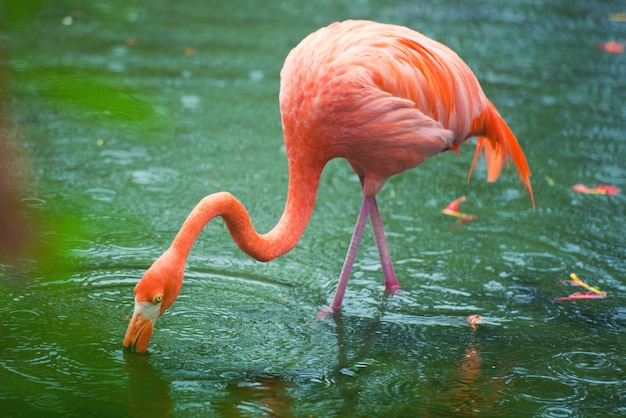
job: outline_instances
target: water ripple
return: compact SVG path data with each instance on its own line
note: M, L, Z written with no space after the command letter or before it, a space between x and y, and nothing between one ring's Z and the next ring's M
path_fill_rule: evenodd
M622 416L626 416L626 385L623 384L621 388L617 389L616 393L613 397L612 395L613 405L619 406L613 412Z
M619 359L614 355L596 352L574 351L556 354L548 363L548 367L560 376L569 380L580 381L595 384L613 385L623 383L623 380L616 377L625 369L624 361Z
M95 200L106 202L112 202L117 194L115 190L104 188L90 188L85 191Z
M68 251L69 255L79 258L91 264L115 264L127 259L135 260L145 254L147 261L155 258L157 253L151 245L145 245L155 240L151 232L146 228L141 228L137 223L125 218L108 216L93 217L89 220L92 225L106 225L106 228L100 228L98 232L80 237L75 237L66 241L69 247Z
M306 385L307 383L311 383L316 386L316 390L320 386L325 390L333 387L337 384L334 378L328 375L324 374L319 376L304 376L300 377L301 382L299 383L302 385Z
M574 418L580 416L571 408L562 406L558 406L548 405L550 406L545 406L539 409L537 416L541 417L550 418Z
M41 315L38 311L31 309L16 309L8 311L9 318L19 322L31 322L38 321Z
M607 322L611 328L613 328L619 331L623 331L626 330L626 308L619 307L608 313Z
M397 398L402 398L406 396L406 394L419 392L423 384L422 379L424 378L423 373L415 370L415 375L410 378L404 373L388 373L384 375L376 375L375 382L376 386L380 387L383 392L392 399ZM372 380L372 385L375 383Z
M167 184L175 178L179 176L179 174L176 170L160 167L152 167L146 170L136 170L132 172L132 181L136 184L143 186L146 186L156 184Z
M39 410L44 411L50 412L61 413L67 412L67 407L61 397L49 392L44 392L33 396L28 399L28 403L32 406Z
M525 270L533 272L561 272L565 266L562 258L557 254L545 252L526 252L522 253L507 251L502 254L502 259L513 268L522 268Z
M80 355L64 346L56 344L48 344L38 341L31 345L22 345L16 344L5 351L5 357L0 363L0 369L8 371L15 375L26 379L32 383L43 384L49 387L75 388L79 385L83 387L92 384L98 385L108 382L116 385L120 378L118 370L111 367L110 358L119 351L119 345L111 346L111 350L107 351L102 348L100 342L90 345L80 344ZM97 360L102 360L103 354L106 358L104 362L98 364Z
M108 149L103 150L100 155L100 161L102 164L123 165L128 165L137 160L144 161L150 159L147 150L143 147L134 147L130 150L126 150Z
M535 288L529 286L521 285L512 285L507 288L506 295L508 298L517 303L525 304L530 303L536 298L537 292Z
M514 398L528 400L539 403L548 404L560 404L578 401L583 399L585 394L581 385L573 384L570 382L565 382L561 379L557 377L537 375L522 375L507 380L507 386Z

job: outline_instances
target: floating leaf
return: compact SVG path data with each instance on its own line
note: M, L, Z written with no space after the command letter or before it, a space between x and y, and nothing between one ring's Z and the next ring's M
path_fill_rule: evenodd
M622 42L614 41L608 41L597 45L598 48L603 51L609 53L616 54L620 54L624 53L624 45Z
M444 210L445 211L450 211L459 213L460 211L460 207L459 209L460 204L466 201L466 196L462 196L462 197L456 199L449 203Z
M460 212L460 207L459 209L460 204L467 200L465 196L456 199L449 203L442 211L442 213L451 216L459 218L455 225L456 226L462 225L462 224L476 220L477 218L475 215L467 214Z
M579 292L575 292L570 295L566 297L562 297L554 298L554 300L563 301L573 300L586 299L603 299L607 297L607 295L605 294L598 294L590 292L585 292L581 293Z
M598 190L603 191L608 195L615 195L620 193L620 189L614 186L610 185L597 185L595 189Z
M466 323L467 321L472 329L472 330L476 331L477 329L477 325L483 322L483 316L479 314L472 314L474 315L469 315L466 319Z
M621 190L613 185L597 185L593 189L583 184L576 184L570 187L572 188L570 189L578 193L589 194L614 195L619 194Z
M609 21L616 22L626 22L626 13L608 13L608 15L607 16Z
M587 284L578 277L575 273L571 273L570 276L571 280L567 280L566 282L572 285L579 286L584 288L590 292L575 292L566 297L562 297L554 298L554 300L558 300L562 301L567 300L590 299L603 299L607 297L607 293Z

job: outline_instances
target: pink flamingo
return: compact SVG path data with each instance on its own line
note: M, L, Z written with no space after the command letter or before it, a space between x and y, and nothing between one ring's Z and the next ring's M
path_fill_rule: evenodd
M289 53L281 73L280 107L289 172L288 196L282 216L275 227L263 235L256 231L244 206L228 192L211 194L202 199L190 213L169 248L150 267L135 288L135 309L122 346L135 351L147 351L156 319L176 300L181 288L186 260L196 239L207 223L215 217L223 217L234 241L246 253L260 261L272 260L293 249L304 231L312 214L322 169L333 158L345 158L360 178L364 198L332 303L331 310L340 309L359 243L368 217L371 223L382 266L386 291L393 292L400 287L393 269L376 200L376 196L388 178L417 166L429 157L448 150L458 152L459 146L471 136L478 136L472 170L482 150L486 157L488 181L495 181L510 156L534 203L526 159L515 137L492 103L486 98L472 71L451 49L419 33L404 27L367 21L346 21L332 24L309 35Z

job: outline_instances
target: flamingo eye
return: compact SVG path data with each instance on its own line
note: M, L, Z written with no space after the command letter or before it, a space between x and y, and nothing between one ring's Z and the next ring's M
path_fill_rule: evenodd
M158 294L153 297L152 302L153 304L157 304L161 302L163 297L163 295L162 294Z

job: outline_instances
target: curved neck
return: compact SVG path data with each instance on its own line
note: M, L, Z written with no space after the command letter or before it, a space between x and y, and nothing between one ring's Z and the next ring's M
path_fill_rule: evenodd
M233 239L240 249L252 257L260 261L267 261L277 258L294 248L305 229L312 214L322 168L313 168L305 169L300 166L293 170L290 163L290 171L287 201L282 215L276 226L266 234L260 234L254 229L247 211L241 202L228 192L222 192L209 195L202 199L194 208L188 216L169 249L174 250L186 260L194 243L206 224L216 217L221 216L225 222Z

